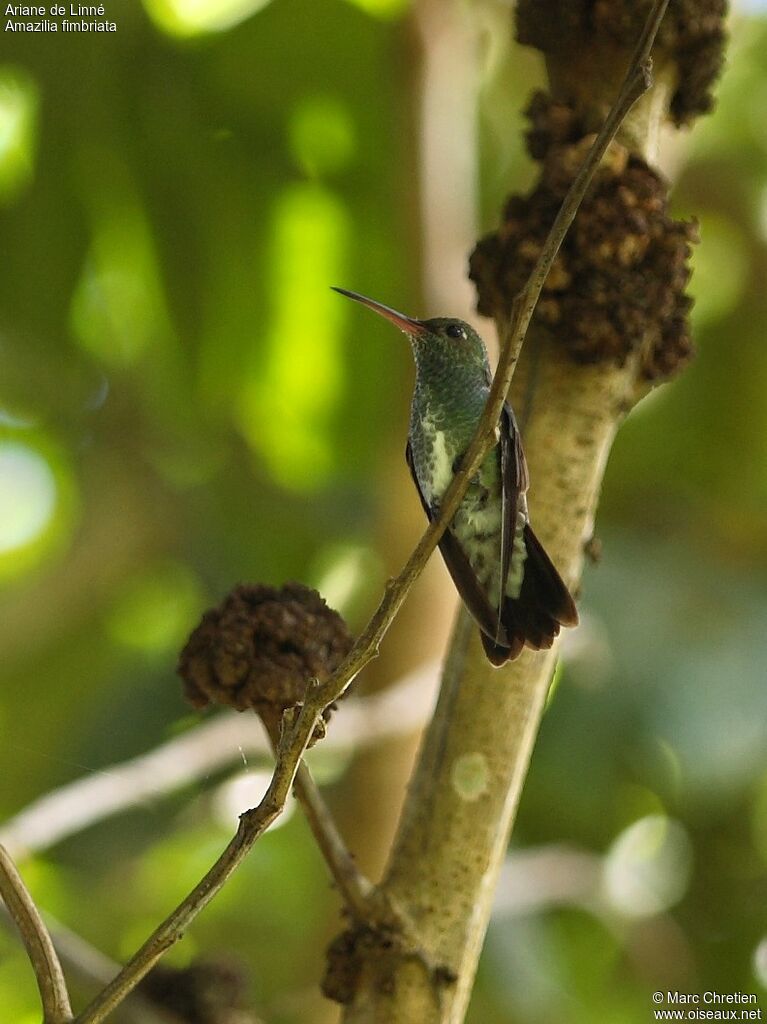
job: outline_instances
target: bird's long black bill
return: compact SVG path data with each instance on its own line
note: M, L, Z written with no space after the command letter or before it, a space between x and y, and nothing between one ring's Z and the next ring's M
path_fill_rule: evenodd
M339 287L331 286L333 290L369 308L391 322L405 333L412 335L420 335L426 333L427 329L421 321L409 317L385 305L363 295Z

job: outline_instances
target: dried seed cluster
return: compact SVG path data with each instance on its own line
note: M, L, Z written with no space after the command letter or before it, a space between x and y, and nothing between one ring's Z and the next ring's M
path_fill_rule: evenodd
M727 0L670 0L668 11L659 31L656 47L673 58L677 66L677 86L670 105L670 117L679 126L689 123L697 116L710 110L713 104L712 87L721 72L726 35L724 28ZM633 48L649 12L652 0L554 0L543 5L537 0L518 0L516 17L518 41L549 53L567 52L572 48L574 35L591 40L598 38L627 50Z
M435 988L453 985L457 979L453 971L446 966L433 964L419 951L406 947L400 934L384 927L374 928L360 922L338 935L328 947L326 969L321 986L323 994L328 998L343 1005L348 1005L354 1000L362 973L366 966L374 965L377 976L376 986L382 991L392 992L397 967L403 960L413 959L419 962L431 975Z
M574 144L584 137L585 129L575 110L567 103L554 101L544 90L535 90L528 106L524 113L530 123L530 127L525 135L528 151L535 160L544 161L553 146L560 148Z
M352 637L344 621L338 613L329 608L317 592L298 583L289 583L281 588L258 585L239 585L232 590L219 606L206 612L181 653L178 670L184 681L186 697L199 709L213 703L228 705L238 710L255 709L270 727L278 725L284 710L301 703L310 678L327 679L351 649Z
M641 159L615 144L607 155L547 278L535 315L536 324L546 327L577 363L609 361L621 366L632 352L641 352L641 374L649 381L667 377L684 365L694 353L686 319L692 301L684 292L689 276L688 258L696 235L696 224L675 221L669 216L666 181ZM470 276L478 288L478 311L487 316L509 313L510 300L525 284L572 178L592 140L581 136L578 120L567 105L551 103L544 94L536 94L528 112L531 122L530 147L543 164L542 180L527 197L511 196L506 206L500 228L480 241L470 259Z

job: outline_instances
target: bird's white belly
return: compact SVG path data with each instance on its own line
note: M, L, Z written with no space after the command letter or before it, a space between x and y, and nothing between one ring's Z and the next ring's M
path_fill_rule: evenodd
M478 502L472 506L467 503L462 510L464 522L471 530L478 534L499 534L501 527L501 511L500 502L485 504Z
M453 530L465 552L474 572L484 588L492 606L497 606L499 592L501 561L501 521L500 506L498 502L487 502L488 494L474 485L469 490L453 521Z
M470 497L459 510L454 520L454 532L461 543L480 582L485 586L491 605L496 606L499 598L501 563L501 511L498 503L472 502ZM524 538L525 514L520 509L517 513L505 591L506 596L516 600L519 596L524 576L526 557L526 548Z

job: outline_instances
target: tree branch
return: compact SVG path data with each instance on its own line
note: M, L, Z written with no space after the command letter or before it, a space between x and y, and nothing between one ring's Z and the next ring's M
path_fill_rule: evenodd
M296 774L295 795L304 812L312 832L338 889L348 909L356 919L364 921L369 919L373 910L372 904L377 892L367 877L361 872L338 830L334 820L307 765L302 761Z
M76 979L90 990L100 990L119 972L120 966L77 934L45 912L45 923L60 961L71 979ZM129 995L120 1007L120 1019L126 1024L185 1024L165 1007L158 1009L155 1004L144 996L139 989ZM0 924L9 930L14 930L14 921L4 904L0 904Z
M73 1020L67 987L61 966L49 934L32 898L7 851L0 845L0 892L7 908L19 931L37 980L43 1010L44 1024L68 1024Z
M365 921L380 916L373 903L381 903L371 882L358 868L347 846L342 837L307 764L302 759L297 769L294 787L295 796L303 811L313 835L337 888L347 908L355 919ZM276 755L279 756L279 739L272 735L268 723L264 720L263 725L270 737ZM390 919L391 914L387 912L385 916Z

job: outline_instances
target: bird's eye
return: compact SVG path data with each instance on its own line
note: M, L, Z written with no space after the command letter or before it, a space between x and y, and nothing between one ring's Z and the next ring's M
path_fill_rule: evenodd
M451 323L446 326L445 332L449 337L457 339L466 339L466 334L464 328L457 324Z

